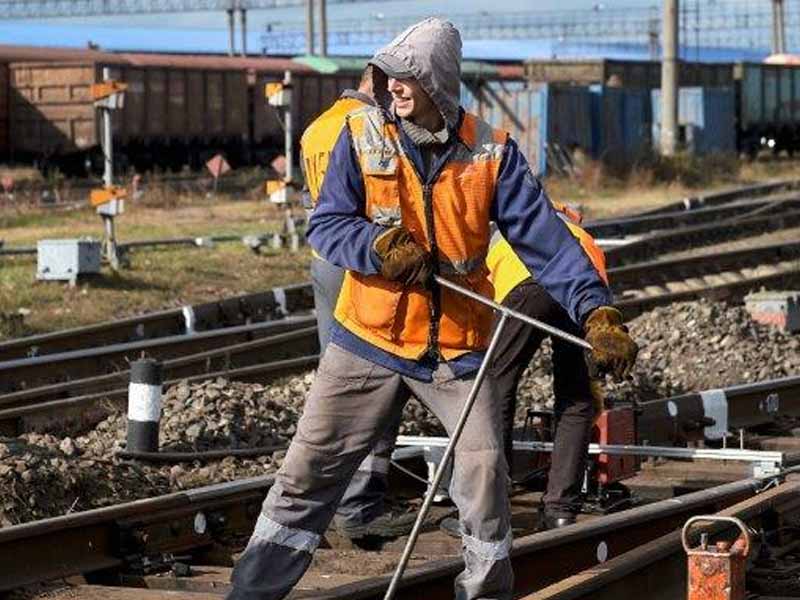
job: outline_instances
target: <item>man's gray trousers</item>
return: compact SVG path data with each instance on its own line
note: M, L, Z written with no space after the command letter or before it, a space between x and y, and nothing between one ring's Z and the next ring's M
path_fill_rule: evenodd
M227 600L276 600L284 598L308 568L312 555L329 524L351 478L367 454L398 418L411 393L430 409L451 433L474 380L474 374L456 379L445 363L439 366L431 383L408 378L349 352L331 343L323 356L295 436L266 499L251 538L232 575L233 588ZM495 401L491 381L485 380L456 449L450 493L460 512L465 569L455 580L457 600L509 600L512 596L513 578L509 556L511 538L507 467L503 451L500 405Z
M376 443L369 455L365 458L353 476L336 512L336 523L346 528L365 525L384 514L386 494L388 490L388 472L400 421L388 430L386 435ZM334 321L333 315L344 278L344 270L319 257L313 257L310 268L317 320L320 354L324 353L330 339L330 329Z

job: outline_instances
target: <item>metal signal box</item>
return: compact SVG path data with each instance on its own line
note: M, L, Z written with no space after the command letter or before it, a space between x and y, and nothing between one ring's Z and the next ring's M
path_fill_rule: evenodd
M56 239L52 240L40 240L37 245L37 279L42 280L68 281L74 285L80 275L93 274L99 273L101 268L101 245L99 241L91 239Z

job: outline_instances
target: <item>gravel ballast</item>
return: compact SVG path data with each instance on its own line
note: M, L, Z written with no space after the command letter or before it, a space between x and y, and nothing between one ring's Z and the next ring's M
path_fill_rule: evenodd
M90 431L75 437L30 433L14 438L0 438L0 527L199 486L269 473L280 465L284 452L252 459L231 458L213 461L172 464L149 464L119 459L117 452L125 448L126 418L122 413L111 415ZM631 321L630 330L642 349L631 381L606 386L608 398L617 401L644 401L695 391L800 374L800 337L752 322L743 307L700 301L658 308ZM181 382L164 393L160 441L163 451L191 452L268 446L287 442L295 432L305 398L314 378L311 371L268 385L241 383L218 379L196 384ZM552 407L552 373L550 345L546 343L524 374L518 405L518 419L522 419L528 407ZM429 412L413 400L406 407L401 434L440 435L443 429Z

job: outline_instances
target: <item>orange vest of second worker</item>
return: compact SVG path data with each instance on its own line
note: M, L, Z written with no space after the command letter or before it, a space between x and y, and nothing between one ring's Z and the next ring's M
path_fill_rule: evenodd
M303 133L300 143L301 149L301 163L310 200L310 205L306 207L313 210L316 205L333 148L343 128L347 114L354 110L364 106L364 102L356 98L340 97L335 103L312 122ZM312 257L322 260L318 253L312 247Z
M487 265L494 288L494 298L495 302L501 303L512 290L523 281L533 276L514 251L510 244L503 238L499 231L495 231L492 236L490 247L486 260ZM590 234L572 221L576 218L573 213L558 203L553 202L554 208L566 216L565 223L572 234L579 242L603 281L608 285L605 254Z
M432 222L438 250L439 271L444 276L487 297L494 296L485 261L490 238L489 224L491 207L507 133L493 129L473 115L465 114L458 135L465 143L443 168L434 186L424 186L403 147L397 125L386 120L378 108L365 107L349 114L348 125L365 185L367 218L381 225L402 226L429 250L432 243L427 224ZM377 275L368 276L347 271L334 315L342 326L375 346L402 358L419 359L429 348L432 295L420 286L406 287ZM467 352L485 349L491 325L492 309L448 289L441 289L441 309L438 324L438 351L447 361Z
M312 122L305 130L300 140L302 164L306 183L313 207L317 203L324 176L327 170L332 150L341 133L347 114L366 105L357 98L342 97Z

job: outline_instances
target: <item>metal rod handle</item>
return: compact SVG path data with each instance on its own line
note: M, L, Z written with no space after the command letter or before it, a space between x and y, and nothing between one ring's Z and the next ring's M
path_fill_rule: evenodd
M592 350L592 346L583 339L531 317L497 303L477 293L440 276L434 276L435 281L439 284L471 298L488 306L499 312L523 321L537 328L588 350Z
M501 317L491 339L489 346L478 371L468 397L461 411L455 427L438 466L433 479L428 489L414 525L406 544L402 555L383 600L392 600L395 594L411 556L423 524L432 504L435 495L445 471L448 462L461 435L466 422L486 374L489 364L497 345L509 315L504 312Z

